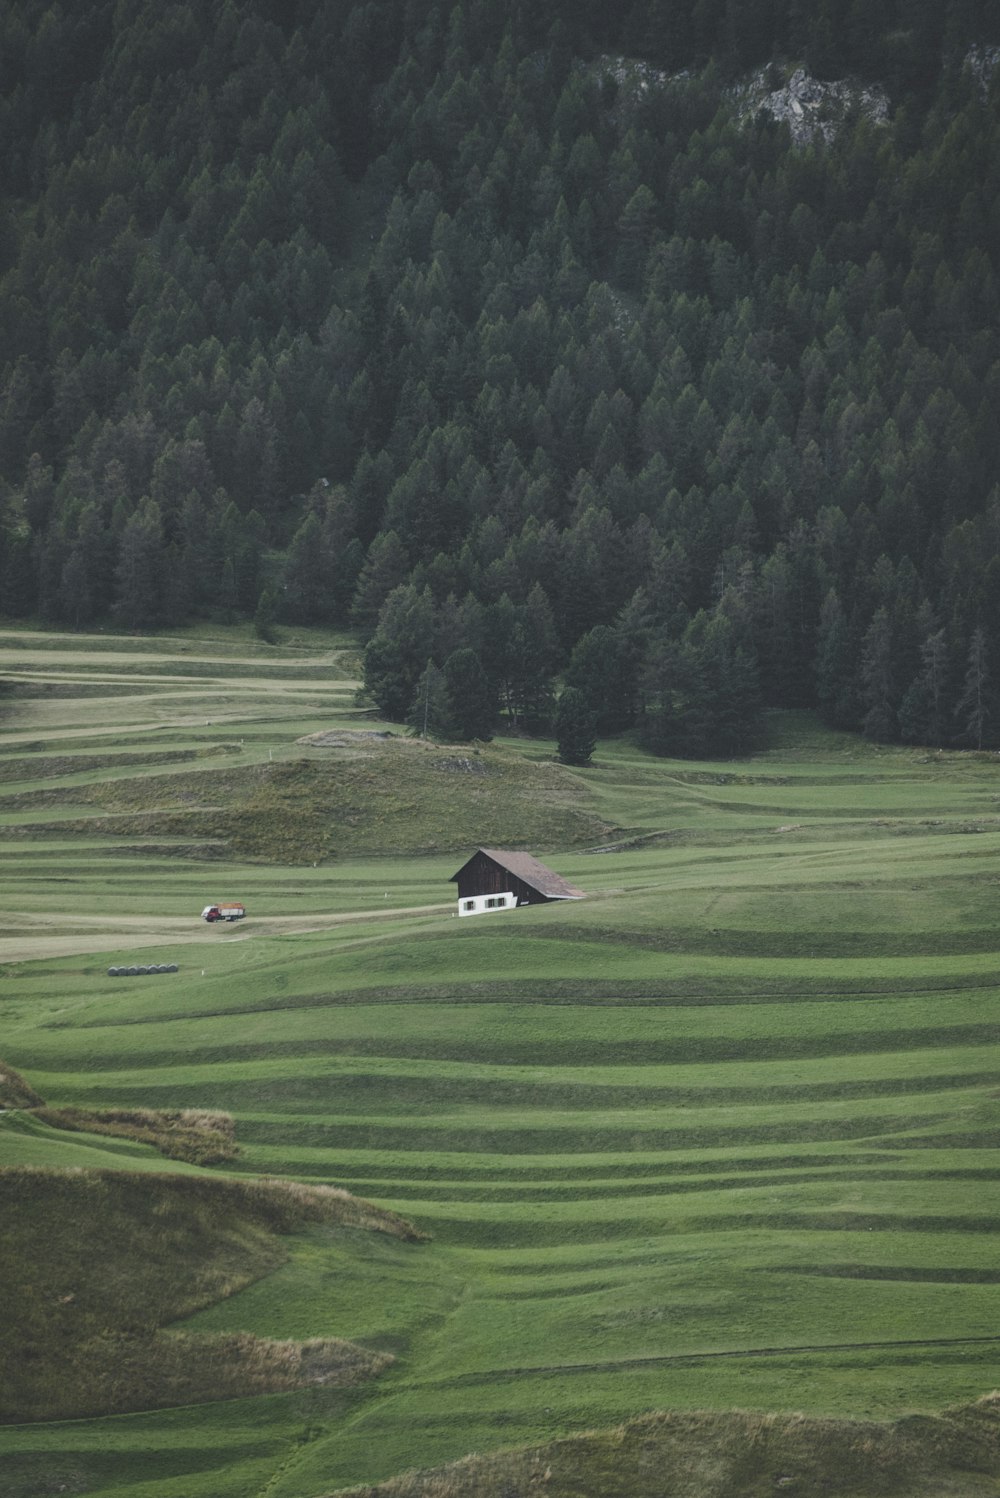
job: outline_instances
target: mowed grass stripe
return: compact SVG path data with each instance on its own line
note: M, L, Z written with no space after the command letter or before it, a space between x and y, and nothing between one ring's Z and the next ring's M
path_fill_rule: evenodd
M988 1101L996 1076L989 1072L894 1079L840 1087L833 1083L821 1088L706 1089L698 1093L677 1089L631 1089L615 1095L612 1089L564 1089L483 1087L479 1091L428 1086L387 1090L375 1083L366 1086L359 1078L353 1089L335 1081L327 1088L342 1120L370 1119L373 1107L396 1120L396 1127L407 1136L412 1118L441 1113L454 1119L468 1117L457 1109L478 1103L496 1116L545 1117L549 1111L571 1117L592 1114L607 1118L610 1110L622 1116L619 1128L633 1128L638 1114L659 1106L664 1110L664 1123L671 1120L677 1108L707 1112L737 1106L751 1110L794 1102L803 1106L799 1116L813 1117L814 1104L836 1103L838 1114L843 1103L863 1102L867 1110L883 1108L891 1098L923 1127L939 1118L942 1106L973 1108ZM288 1088L288 1110L264 1121L240 1109L241 1137L246 1144L271 1142L279 1138L290 1144L313 1130L315 1116L301 1113L301 1084ZM234 1107L247 1100L238 1093L227 1092L226 1101ZM929 1098L929 1107L918 1112L916 1099ZM968 1119L965 1132L978 1132L980 1125ZM118 1088L114 1092L124 1096L135 1090ZM272 1092L271 1106L282 1100ZM946 1094L967 1094L957 1099Z
M442 984L425 990L407 985L405 992L407 1005L506 1006L519 1000L538 1008L673 1009L756 1005L843 1004L846 991L854 1002L880 1002L896 998L934 998L939 1004L949 1002L952 995L969 993L991 1001L1000 998L1000 971L984 982L971 981L933 988L904 984L888 985L862 993L852 987L842 992L796 988L776 993L727 990L723 982L699 992L679 982L672 993L669 982L654 986L638 980L633 983L547 984L542 991L527 983L483 984L472 995L468 986ZM170 999L151 1003L138 1012L122 1013L120 1006L106 1017L98 1010L76 1022L81 1029L172 1024L178 1021L274 1014L306 1009L394 1006L401 1001L398 987L285 996L275 993L257 999L237 998L222 1004L216 995L208 1006L193 997L185 1008L176 1007L176 988ZM125 893L133 882L125 878L117 881ZM150 845L136 843L132 854ZM313 895L317 905L323 896Z
M288 1112L328 1117L332 1104L341 1117L351 1117L353 1101L368 1115L375 1109L398 1111L420 1103L437 1112L443 1103L514 1108L521 1113L596 1111L657 1107L662 1118L679 1109L817 1104L836 1105L853 1099L941 1091L959 1087L992 1087L995 1078L988 1046L940 1048L926 1055L919 1044L894 1051L747 1062L660 1062L616 1067L468 1064L453 1060L436 1068L430 1059L369 1056L353 1048L344 1053L333 1042L325 1053L292 1047L248 1066L239 1053L216 1055L208 1044L189 1050L190 1062L178 1062L177 1053L148 1053L137 1066L126 1053L82 1046L75 1059L86 1067L72 1068L65 1052L65 1031L60 1029L58 1046L51 1041L17 1060L23 1071L25 1060L50 1093L82 1101L105 1090L184 1087L223 1092L244 1117L271 1111L276 1124L288 1125Z
M617 1182L626 1186L632 1179L683 1179L690 1176L707 1179L737 1173L744 1185L748 1176L823 1168L853 1170L861 1177L878 1166L929 1172L934 1178L956 1176L971 1180L992 1180L998 1167L992 1150L981 1151L982 1164L958 1165L954 1150L928 1148L911 1160L897 1148L875 1149L855 1145L840 1154L822 1142L790 1155L775 1146L757 1146L754 1153L695 1151L606 1152L592 1155L487 1155L440 1151L422 1156L410 1153L402 1163L396 1151L340 1150L332 1163L326 1150L299 1145L294 1159L311 1168L333 1164L338 1178L347 1183L376 1179L391 1182L399 1179L403 1168L407 1182L417 1189L423 1183L433 1188L442 1181L461 1191L469 1182L510 1183L515 1186L572 1182L582 1194L590 1183ZM267 1153L263 1146L256 1146L256 1155Z
M892 1077L882 1075L863 1080L783 1084L763 1081L743 1086L726 1086L721 1078L698 1088L660 1079L663 1069L656 1067L649 1079L618 1087L611 1084L593 1085L583 1078L570 1082L492 1079L413 1078L379 1071L325 1074L325 1090L334 1096L339 1114L368 1115L374 1106L397 1113L477 1104L492 1109L587 1111L627 1110L652 1106L698 1108L726 1106L861 1100L873 1101L892 1096L914 1097L950 1089L979 1090L995 1086L997 1071L969 1069ZM273 1123L279 1133L294 1129L294 1121L286 1113ZM243 1132L245 1139L259 1138L254 1120L246 1117ZM259 1089L256 1083L241 1095L227 1090L228 1102L251 1101L245 1094ZM316 1078L316 1090L324 1085ZM115 1085L107 1073L109 1087ZM296 1084L301 1094L301 1078Z
M546 1164L531 1172L530 1157L508 1157L494 1166L475 1154L461 1155L461 1166L442 1165L440 1155L399 1151L379 1166L380 1151L343 1149L333 1159L328 1148L306 1142L269 1145L259 1141L231 1169L252 1164L253 1169L340 1184L363 1196L433 1202L489 1200L531 1203L543 1199L562 1201L578 1198L671 1194L723 1189L747 1192L762 1182L768 1186L854 1183L861 1190L872 1180L936 1182L957 1181L988 1191L999 1178L996 1165L962 1167L961 1139L953 1141L948 1164L936 1168L923 1164L923 1150L895 1151L891 1165L874 1163L862 1151L857 1160L832 1152L827 1159L828 1140L810 1141L817 1153L808 1164L794 1168L783 1164L782 1157L761 1160L750 1170L738 1155L717 1159L712 1155L686 1173L675 1168L673 1152L663 1151L653 1162L630 1170L615 1163L620 1157L611 1150L581 1167L574 1156L544 1157ZM764 1144L762 1150L781 1148Z
M640 1150L741 1148L755 1144L791 1145L873 1139L887 1142L920 1126L939 1125L934 1140L977 1148L1000 1144L1000 1128L965 1130L953 1122L953 1098L942 1099L937 1115L885 1112L859 1116L852 1110L820 1117L814 1112L795 1119L751 1122L736 1119L712 1124L703 1118L674 1127L640 1112L609 1119L581 1114L547 1118L536 1127L503 1116L423 1120L408 1129L395 1120L331 1121L269 1131L271 1141L281 1138L289 1151L304 1143L328 1148L333 1170L339 1150L398 1150L400 1155L433 1153L437 1149L454 1149L459 1140L470 1153L498 1148L528 1154L547 1154L620 1150L627 1141ZM254 1156L251 1139L244 1151L245 1162L252 1168Z
M564 1378L569 1375L632 1368L669 1365L679 1366L722 1360L784 1359L815 1354L897 1351L905 1353L915 1350L977 1347L996 1348L1000 1342L1000 1333L932 1338L927 1337L887 1340L839 1341L709 1350L612 1357L592 1362L506 1367L479 1374L468 1374L415 1382L415 1389L454 1389L486 1384L497 1378L508 1379L536 1378L550 1373Z
M851 1258L846 1260L843 1233L796 1235L755 1235L750 1238L694 1231L656 1237L640 1233L610 1254L601 1244L578 1239L561 1247L555 1255L547 1246L513 1250L484 1242L472 1252L481 1281L490 1294L520 1294L530 1291L552 1296L585 1288L596 1291L623 1284L634 1275L645 1281L657 1280L662 1293L677 1297L690 1292L692 1281L702 1280L706 1291L714 1291L730 1273L729 1259L737 1259L740 1272L753 1276L763 1271L796 1274L829 1265L885 1266L888 1261L939 1268L996 1269L996 1258L985 1236L946 1230L931 1234L913 1231L904 1218L898 1218L892 1240L860 1233L851 1244ZM721 1257L716 1265L713 1261L716 1249Z
M737 1006L704 1004L649 1011L646 1007L497 1002L484 1014L474 1002L409 1002L407 986L379 1005L291 1003L276 1025L270 1009L250 1010L245 1003L258 992L288 985L287 967L256 971L262 953L245 937L266 938L266 930L254 929L251 910L245 924L215 932L204 967L214 978L220 969L239 979L246 998L234 1027L228 1008L205 1005L213 985L202 983L196 970L161 986L126 987L94 968L83 1011L78 1004L72 1018L74 1037L59 1038L59 1021L50 1020L30 1040L42 1052L66 1048L69 1057L123 1054L163 1059L209 1048L215 1058L230 1050L234 1059L258 1046L271 1056L283 1054L281 1047L324 1045L356 1050L357 1054L422 1057L440 1063L610 1067L650 1062L725 1061L738 1044L742 1061L795 1057L822 1056L962 1043L962 1037L991 1046L999 1036L995 988L958 990L946 998L924 991L883 995L880 1003L846 998L836 1005L797 996L783 1004L779 1026L769 1004L748 1000ZM358 964L394 966L401 951L421 946L420 933L441 923L433 910L417 920L401 918L392 936L373 942L364 927L338 926L322 943L350 983ZM133 1025L140 1019L157 1023L159 1034L138 1038ZM204 932L189 904L190 928ZM275 946L288 957L288 945L276 937Z
M681 1213L675 1201L668 1212L667 1200L656 1196L643 1202L629 1198L627 1220L613 1203L591 1202L589 1211L576 1214L545 1215L539 1208L527 1218L487 1211L488 1204L463 1203L461 1213L426 1202L416 1220L432 1231L436 1239L450 1246L473 1248L485 1243L508 1251L542 1247L558 1255L566 1243L575 1241L593 1245L627 1242L642 1234L686 1236L690 1234L793 1235L800 1241L812 1235L843 1237L840 1254L851 1252L855 1235L890 1234L906 1229L924 1234L942 1233L988 1238L1000 1229L1000 1215L978 1217L930 1216L915 1214L869 1214L825 1212L710 1214ZM390 1209L414 1213L413 1201L386 1199Z
M907 1051L996 1046L1000 1032L994 1022L877 1031L860 1035L848 1030L831 1034L773 1035L768 1038L685 1036L608 1043L607 1064L610 1068L637 1064L645 1057L652 1067L705 1065L754 1064L771 1061L833 1059L859 1055L892 1055ZM353 1035L321 1039L227 1042L209 1037L196 1049L202 1062L269 1063L284 1057L303 1061L340 1055L431 1059L438 1048L433 1039L404 1038L393 1044L384 1037ZM485 1040L477 1044L472 1038L443 1047L448 1062L486 1062L503 1050L513 1065L525 1066L536 1052L532 1041ZM122 1052L91 1045L81 1048L90 1069L110 1071L120 1062ZM176 1063L177 1049L148 1047L144 1053L144 1065L150 1068L167 1068ZM573 1047L575 1065L600 1068L600 1059L585 1042ZM556 1064L558 1050L554 1045L537 1059L540 1068Z
M513 1204L569 1201L579 1196L582 1184L579 1180L530 1185L520 1182L504 1185L488 1179L458 1182L447 1180L432 1184L401 1179L372 1177L368 1179L352 1177L350 1190L358 1194L411 1202L468 1201ZM764 1188L821 1184L830 1185L879 1181L892 1182L917 1179L924 1183L943 1180L982 1182L985 1186L1000 1183L1000 1168L987 1172L954 1170L943 1172L919 1170L854 1167L848 1170L820 1169L755 1176L754 1185ZM614 1199L625 1203L634 1198L690 1195L721 1190L745 1191L748 1185L743 1175L722 1173L696 1180L647 1177L628 1182L587 1178L585 1185L588 1200Z

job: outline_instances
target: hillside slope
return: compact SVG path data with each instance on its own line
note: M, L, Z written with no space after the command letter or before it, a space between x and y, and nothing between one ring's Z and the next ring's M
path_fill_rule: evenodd
M343 1340L275 1341L244 1332L197 1336L170 1326L274 1271L288 1255L279 1238L317 1222L363 1227L404 1238L417 1236L406 1221L342 1193L277 1181L235 1182L192 1174L179 1176L156 1172L0 1170L0 1244L6 1288L4 1353L0 1365L0 1419L7 1422L71 1419L250 1395L317 1384L346 1386L380 1373L393 1359ZM330 1241L331 1258L338 1258L335 1234Z
M65 1489L110 1498L309 1498L501 1450L546 1447L664 1410L671 1441L699 1428L730 1455L728 1498L763 1478L813 1477L868 1441L887 1467L850 1466L866 1498L922 1429L943 1449L966 1417L920 1426L913 1418L967 1406L1000 1385L997 1044L1000 763L995 755L882 747L822 727L808 711L769 716L769 749L740 760L660 760L625 737L602 742L591 767L571 777L598 822L627 830L596 846L531 845L588 898L469 921L454 918L454 854L352 856L315 866L202 861L163 841L24 829L71 806L7 807L0 815L1 1006L6 1112L0 1114L0 1158L60 1170L66 1194L26 1188L0 1222L16 1239L15 1349L38 1324L47 1361L21 1361L3 1383L56 1410L67 1370L118 1398L102 1347L121 1348L143 1397L169 1402L122 1416L40 1420L0 1428L0 1493L13 1498ZM196 783L199 773L356 751L357 710L328 666L328 637L251 646L243 626L162 640L32 635L0 642L7 669L62 691L10 699L16 718L0 724L0 772L10 793L128 786ZM269 1241L239 1204L269 1176L347 1188L432 1235L421 1243L320 1220ZM26 1108L38 1094L77 1123L96 1111L117 1121L231 1116L239 1153L210 1178L128 1136L54 1130ZM336 1338L395 1361L377 1378L353 1384L262 1384L261 1373L311 1372L300 1346ZM602 1435L565 1471L614 1479L624 1438ZM111 977L136 935L180 970L156 976ZM523 740L483 752L524 761L541 797L550 745ZM244 898L247 921L220 931L198 920L207 896ZM93 682L126 686L137 674L153 679L110 725ZM229 1297L191 1299L277 1250L282 1262ZM309 696L255 689L285 662L312 675ZM918 1469L970 1498L980 1470L955 1474L922 1449ZM195 1403L218 1357L234 1398ZM410 746L404 756L477 758L473 751ZM247 665L239 691L218 669L223 656ZM684 1457L699 1482L713 1472L694 1448ZM298 743L334 731L343 748ZM185 695L165 679L185 661ZM146 1259L131 1280L128 1246Z
M199 616L352 624L370 641L365 681L384 714L404 718L426 666L472 649L493 707L531 724L547 720L553 680L573 662L611 729L636 722L659 751L702 754L726 733L745 748L760 705L811 705L875 738L982 747L1000 737L995 599L1000 552L996 411L999 395L997 8L984 0L890 0L876 12L839 0L820 5L683 3L455 9L441 0L311 0L286 10L255 0L235 12L94 1L71 9L31 0L0 20L0 103L7 146L7 212L0 237L0 609L74 627L110 620L133 631ZM771 117L789 74L836 98L882 100L880 111L846 109L802 137ZM765 68L760 107L747 116L737 87ZM784 114L805 110L800 87Z

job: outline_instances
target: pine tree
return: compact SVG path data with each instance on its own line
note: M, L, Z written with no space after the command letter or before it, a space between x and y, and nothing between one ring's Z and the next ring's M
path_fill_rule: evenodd
M277 617L277 597L271 588L265 588L261 591L254 616L254 632L257 638L269 644L276 644L278 637L276 625Z
M375 636L366 647L363 658L363 681L365 694L375 705L381 716L392 721L404 721L413 699L416 682L411 665L398 641L384 636Z
M855 679L856 652L853 647L850 629L837 591L830 589L821 608L817 639L817 651L815 667L816 696L822 718L831 726L845 728L857 726L860 711Z
M892 626L888 610L884 607L877 610L862 643L861 666L861 700L864 713L862 728L866 737L882 742L889 742L896 736L895 687L892 671L893 647Z
M425 739L450 740L456 737L454 709L445 671L429 660L419 678L405 720L411 733Z
M376 628L380 612L386 600L394 589L404 583L409 574L409 564L406 551L396 533L390 530L375 537L360 572L351 609L351 622L364 639L370 639Z
M634 681L627 664L623 638L614 626L598 625L580 638L573 651L566 672L566 683L580 692L595 717L595 726L598 732L604 734L617 732L629 726L633 709Z
M676 709L681 681L678 645L665 631L659 631L648 643L640 680L643 706L638 728L639 741L655 755L667 756L678 752L680 735Z
M363 659L364 692L375 702L383 716L400 721L405 721L416 691L417 683L434 649L435 619L434 605L429 589L419 591L411 585L403 585L393 590L383 606L376 632L366 648Z
M443 671L451 705L455 738L462 740L490 740L496 717L496 695L484 670L478 654L470 648L464 647L453 652L445 661Z
M151 629L160 622L165 580L165 557L160 510L153 500L142 501L125 525L121 536L118 562L115 572L116 584L115 615L129 630Z
M722 612L710 615L702 611L691 621L678 643L662 633L652 639L642 675L643 712L639 727L640 740L655 753L690 757L729 756L751 749L759 731L762 701L754 654L737 642L732 621Z
M983 627L977 626L971 637L962 692L956 705L955 714L963 744L974 749L981 750L997 740L998 717L995 691L990 675L987 638Z
M325 542L321 521L313 510L305 518L293 537L287 552L283 574L283 616L289 619L306 623L316 623L331 618L330 588L334 563Z
M555 727L559 760L564 764L583 767L590 764L596 745L596 715L581 692L574 687L565 687L557 700Z
M945 741L947 725L947 692L949 672L949 656L946 632L942 628L926 636L921 646L921 668L903 697L899 711L900 736L905 742L941 746Z

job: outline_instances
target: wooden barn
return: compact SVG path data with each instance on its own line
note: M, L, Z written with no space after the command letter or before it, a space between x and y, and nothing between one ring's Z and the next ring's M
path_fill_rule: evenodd
M479 848L450 880L458 885L458 914L464 916L562 900L584 899L584 892L568 882L528 853Z

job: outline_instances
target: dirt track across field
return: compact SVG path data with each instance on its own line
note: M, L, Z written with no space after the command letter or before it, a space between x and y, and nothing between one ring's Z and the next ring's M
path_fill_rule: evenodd
M356 912L253 917L237 923L207 924L194 917L165 917L85 915L40 915L23 912L0 912L0 965L103 951L124 952L165 945L217 943L226 940L250 940L256 934L295 936L319 932L342 925L445 914L452 908L450 902L420 906L384 908Z

